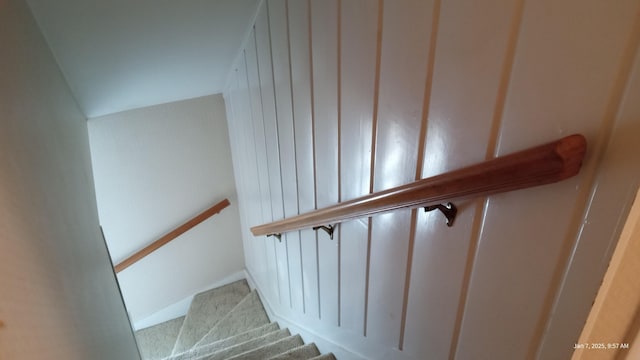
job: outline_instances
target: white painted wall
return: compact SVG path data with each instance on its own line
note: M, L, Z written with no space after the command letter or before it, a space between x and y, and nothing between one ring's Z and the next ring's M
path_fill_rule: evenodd
M205 209L227 197L232 205L117 275L133 322L138 322L160 310L243 270L244 264L236 195L223 99L221 94L138 109L92 119L88 123L99 216L114 264L118 263Z
M27 0L69 84L86 116L90 118L127 110L219 93L223 90L225 78L256 11L258 0L192 0L170 1L142 0L58 0L54 2L47 0Z
M0 4L0 120L0 359L140 359L104 242L100 234L91 167L86 121L76 103L25 2L18 0L2 0Z
M273 316L324 340L325 350L343 349L370 359L568 359L589 311L640 180L640 164L634 158L640 151L640 72L638 2L564 1L470 1L263 0L255 25L234 68L225 94L239 197L247 268ZM250 227L447 171L557 139L573 133L583 133L590 145L581 174L561 183L462 202L454 228L446 227L440 214L406 210L341 224L333 241L324 232L301 231L284 234L282 241L250 235Z

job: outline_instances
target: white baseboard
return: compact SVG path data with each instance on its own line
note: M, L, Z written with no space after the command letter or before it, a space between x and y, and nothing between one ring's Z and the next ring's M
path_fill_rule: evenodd
M139 330L182 316L186 315L193 298L198 293L222 286L240 280L245 279L247 273L244 271L239 271L200 289L193 294L150 315L145 318L138 321L134 322L133 326L134 330Z

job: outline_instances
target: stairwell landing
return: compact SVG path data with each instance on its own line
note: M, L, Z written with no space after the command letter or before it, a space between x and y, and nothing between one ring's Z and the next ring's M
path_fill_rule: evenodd
M190 359L207 360L307 360L336 360L332 353L321 355L314 343L305 344L299 335L292 335L288 329L280 329L278 324L269 320L256 290L251 291L245 279L233 283L197 294L194 298L186 315L136 332L136 336L141 354L143 360L186 360Z

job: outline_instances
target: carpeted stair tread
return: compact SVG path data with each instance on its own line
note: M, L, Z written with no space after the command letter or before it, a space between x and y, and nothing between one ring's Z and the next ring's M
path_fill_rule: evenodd
M228 348L222 349L214 353L201 357L196 357L197 359L208 360L223 360L231 358L236 355L237 355L249 352L266 345L272 344L280 340L290 337L291 335L288 329L280 329L282 330L277 330L257 338L253 339L247 341Z
M325 354L314 357L309 360L336 360L335 356L331 353L327 353L329 354Z
M241 301L251 292L245 279L233 283L198 294L194 297L172 351L171 354L176 354L186 351L192 347L204 336Z
M256 290L251 291L245 279L234 283L198 294L194 298L186 316L179 318L136 332L143 360L311 360L336 360L332 354L321 355L315 344L305 345L300 335L291 336L289 329L280 329L277 323L271 323Z
M315 357L321 354L314 343L310 343L312 344L308 344L300 346L282 354L272 357L268 360L307 360Z
M269 323L270 321L263 307L257 292L254 290L247 295L240 303L223 318L212 327L210 331L197 342L196 346L200 346L233 336L245 332L249 330Z
M138 330L135 334L142 359L147 360L152 360L161 359L169 355L177 338L185 318L184 316L167 321L144 329Z
M215 353L217 351L243 343L253 339L258 338L269 333L279 330L278 324L274 322L225 339L220 340L215 342L191 349L185 352L172 356L165 360L185 360L198 358L207 355Z
M255 349L254 350L237 355L230 358L227 360L264 360L286 352L299 346L303 345L303 339L298 335L294 335Z

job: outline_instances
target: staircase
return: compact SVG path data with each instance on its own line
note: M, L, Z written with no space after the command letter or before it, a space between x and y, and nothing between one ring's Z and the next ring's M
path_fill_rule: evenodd
M194 297L186 316L175 319L135 332L143 360L182 360L193 359L220 360L224 359L237 360L336 360L332 354L321 355L314 343L305 345L300 335L291 335L288 329L280 329L277 323L270 323L256 290L252 292L244 279L221 287L198 294Z

